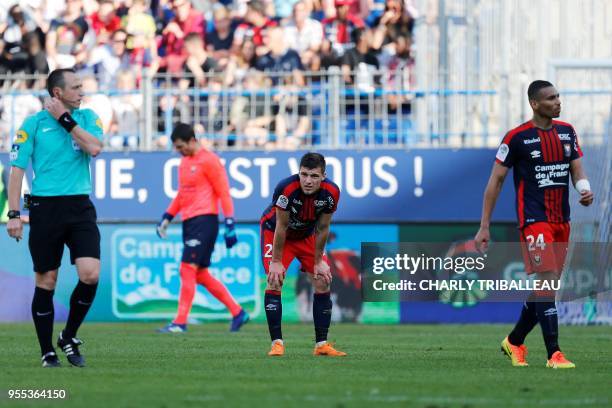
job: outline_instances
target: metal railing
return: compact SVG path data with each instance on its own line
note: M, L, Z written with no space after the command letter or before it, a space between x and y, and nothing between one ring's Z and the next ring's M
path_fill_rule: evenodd
M154 77L143 76L137 87L124 89L96 89L96 83L88 76L84 81L85 96L82 107L92 108L100 117L105 129L105 142L109 150L141 150L170 149L169 133L178 121L193 124L198 138L217 149L272 149L321 148L344 149L435 147L473 147L496 146L507 129L501 129L498 116L490 108L499 101L501 91L494 89L417 89L411 83L410 66L393 71L356 71L345 74L335 67L323 72L305 72L298 79L290 73L266 73L250 70L228 81L226 74L212 73L198 79L184 76L159 75ZM3 150L9 149L12 137L27 115L42 109L41 102L47 91L28 88L32 78L18 77L0 78L2 85L0 125L0 140ZM450 116L450 124L440 126L439 109L445 109ZM598 90L596 97L611 100L612 90ZM594 140L601 144L605 139L599 134Z

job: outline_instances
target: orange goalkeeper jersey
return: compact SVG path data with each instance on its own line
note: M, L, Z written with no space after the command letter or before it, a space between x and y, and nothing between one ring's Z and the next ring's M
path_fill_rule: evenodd
M177 195L169 206L166 212L175 217L180 211L183 221L200 215L218 214L220 200L223 213L226 218L234 216L233 202L230 195L228 177L217 155L201 147L193 156L184 156L181 160L179 167L179 186Z

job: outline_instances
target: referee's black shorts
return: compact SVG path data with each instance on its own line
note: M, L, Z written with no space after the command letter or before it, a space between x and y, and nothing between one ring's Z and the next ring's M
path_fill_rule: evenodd
M87 195L73 195L69 196L54 196L50 197L32 196L29 214L30 220L29 247L35 272L44 273L59 268L65 245L69 247L71 263L75 264L75 259L85 257L100 259L100 234L96 223L97 215L93 204Z

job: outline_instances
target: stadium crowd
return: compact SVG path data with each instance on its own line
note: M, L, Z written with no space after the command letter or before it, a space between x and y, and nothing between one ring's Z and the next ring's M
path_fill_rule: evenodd
M0 128L3 138L28 115L42 109L43 82L31 78L57 68L74 67L83 77L84 107L95 109L103 123L108 145L118 148L138 147L143 111L143 96L139 91L144 78L153 78L154 89L179 89L185 92L156 93L157 147L168 148L167 125L181 120L194 123L199 134L237 134L243 137L223 142L248 147L294 148L307 142L306 136L312 129L312 102L299 89L316 87L331 67L336 67L345 85L361 92L371 92L377 84L410 89L412 60L411 49L414 22L418 12L409 0L59 0L2 0L0 4L0 84L5 94L0 104ZM387 95L385 102L390 110L401 112L409 111L409 98L399 95ZM8 74L23 74L23 79L8 81L1 78ZM367 111L358 101L345 109ZM229 90L236 90L229 99L221 96ZM264 89L281 91L264 94L257 92ZM7 95L10 89L18 92ZM28 89L42 91L36 94Z

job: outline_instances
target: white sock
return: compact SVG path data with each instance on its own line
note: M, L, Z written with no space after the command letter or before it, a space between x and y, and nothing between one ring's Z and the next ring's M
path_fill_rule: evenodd
M316 347L318 347L322 346L328 342L326 341L322 341L320 342L316 342Z
M274 343L278 343L282 345L284 345L284 343L282 339L276 339L272 341L272 345L274 345Z

